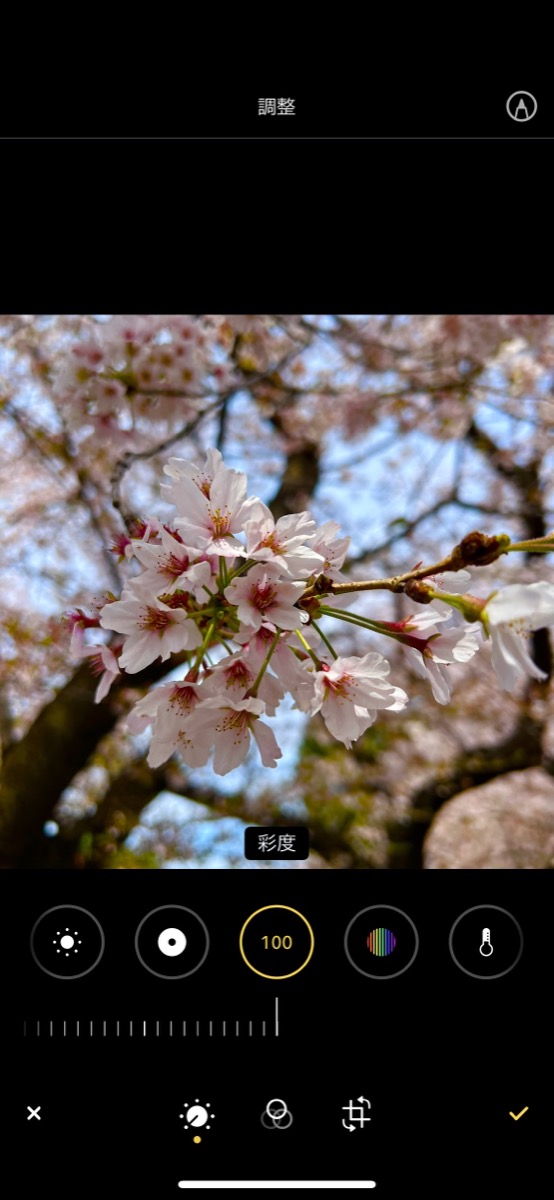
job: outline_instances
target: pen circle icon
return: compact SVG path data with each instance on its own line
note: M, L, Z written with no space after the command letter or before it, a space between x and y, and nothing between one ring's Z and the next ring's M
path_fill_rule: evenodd
M526 91L518 91L513 93L508 99L506 106L508 114L514 121L522 123L529 121L535 116L538 108L537 100L532 94Z

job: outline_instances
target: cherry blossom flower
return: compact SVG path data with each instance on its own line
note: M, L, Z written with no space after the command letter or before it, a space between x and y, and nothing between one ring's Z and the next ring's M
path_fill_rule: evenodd
M254 697L235 701L218 695L199 704L184 725L180 748L184 761L189 762L189 752L205 751L207 758L210 748L215 745L213 765L216 774L224 775L239 765L245 758L250 746L250 734L255 738L264 767L275 767L282 754L272 730L258 718L265 712L264 702ZM183 742L186 737L188 744L183 748Z
M98 628L99 624L99 616L90 617L80 609L70 611L66 612L65 617L71 628L70 655L75 658L80 658L84 656L85 636L86 629L91 628Z
M152 595L149 590L140 588L140 580L134 580L131 588L123 591L121 600L110 603L104 606L100 620L101 627L127 635L124 649L119 665L131 673L139 672L159 657L164 661L173 653L194 649L202 643L202 637L195 622L188 619L187 611L182 608L172 608Z
M236 605L238 618L241 623L256 630L260 628L263 620L268 620L281 628L290 630L298 627L301 622L301 613L294 606L306 588L303 582L282 582L280 567L274 563L261 563L249 570L245 576L236 578L225 590L224 594L231 604Z
M65 361L54 380L54 393L65 409L66 421L81 442L95 434L97 442L114 448L119 440L128 447L130 435L137 446L137 416L172 421L178 415L182 421L185 397L199 385L202 376L210 371L213 345L198 321L190 316L126 316L115 317L88 331L88 338L70 349Z
M316 673L314 713L320 710L329 732L350 750L352 744L374 721L379 709L389 709L400 712L409 699L403 690L388 683L386 679L391 666L379 653L369 653L361 658L357 657L337 658L329 668Z
M554 585L544 580L530 584L517 584L509 585L491 596L481 614L485 629L490 635L492 646L492 664L502 689L511 692L521 678L530 677L541 680L547 677L532 659L528 651L526 634L554 624Z
M305 544L313 539L316 527L315 522L307 512L286 515L275 521L269 509L258 500L257 509L251 519L244 522L247 540L247 557L256 561L272 562L280 567L281 571L296 578L305 578L312 574L317 575L321 573L325 562L325 556Z
M340 528L339 523L329 520L317 528L314 540L311 544L311 550L323 556L324 561L321 573L327 578L337 582L345 579L340 569L343 565L350 542L350 537L337 538Z
M396 622L342 612L357 599L355 593L326 594L332 582L339 581L349 542L332 520L317 528L308 511L275 519L259 498L246 496L246 475L226 467L219 451L210 450L203 465L175 458L164 468L171 481L163 491L179 510L172 526L148 518L117 538L114 548L123 560L135 556L144 570L127 585L120 597L96 606L98 615L88 616L80 610L67 614L72 629L71 652L88 658L102 674L96 697L102 700L122 669L136 674L158 658L165 662L174 654L192 653L185 681L161 685L137 704L128 721L133 733L153 726L148 762L155 768L177 751L190 767L204 767L213 749L215 773L224 775L243 761L254 737L264 766L274 767L282 753L270 728L260 717L273 717L287 691L301 711L311 716L320 711L330 733L348 748L372 724L380 710L401 711L409 700L405 692L388 681L390 665L379 653L336 658L330 664L320 658L334 651L316 617L345 619L401 642L417 673L429 679L435 701L445 705L451 697L451 666L469 661L479 649L478 632L491 639L493 664L502 686L510 691L521 677L545 678L525 648L526 633L554 623L554 584L511 585L484 601L466 593L472 576L466 570L427 576L427 592L413 594L433 598ZM160 318L161 339L150 344L151 331L143 331L151 365L155 361L169 329L187 345L190 329L174 330L169 318ZM86 629L99 626L123 635L123 646L85 645ZM82 369L94 375L93 351ZM125 339L133 333L125 326L117 336Z
M181 486L182 481L195 484L205 498L210 499L210 490L217 471L224 465L220 450L215 449L208 450L204 467L200 467L194 462L174 457L170 458L169 463L164 466L164 473L175 481L171 484L162 484L161 490L168 502L173 503L178 509L186 506L190 493L186 486Z
M422 650L406 645L405 650L413 667L420 676L428 677L435 700L441 704L447 704L451 697L452 681L449 675L448 667L456 662L468 662L479 649L479 643L474 634L482 629L477 623L470 626L454 627L435 634L431 628L426 639L422 641Z
M246 698L249 689L253 687L260 668L267 652L268 646L262 658L257 662L254 656L246 648L224 658L216 665L204 685L203 692L209 695L225 694L235 700ZM286 691L275 675L266 670L258 687L258 697L265 702L267 716L273 716ZM272 634L270 644L274 640Z
M308 656L303 652L299 658L290 642L290 634L283 631L273 651L271 659L271 668L283 686L293 697L295 701L294 707L306 713L311 712L314 698L314 666ZM259 629L255 632L250 629L244 630L236 635L235 640L243 643L248 656L248 661L252 663L255 671L258 672L275 638L276 627L270 623L263 622ZM261 698L265 699L263 692L264 675L260 689ZM306 629L304 633L305 638L309 635L310 630Z
M416 634L425 630L429 634L429 630L435 633L435 625L448 620L451 616L451 609L444 605L439 611L434 604L422 606L419 611L410 614L399 622L380 622L382 626L393 632L409 635L416 631ZM329 602L326 597L326 604Z
M198 601L205 600L206 594L204 588L209 585L212 578L212 563L205 558L199 560L196 549L186 546L169 533L165 528L161 529L161 546L145 543L135 547L134 552L135 556L147 569L140 578L145 587L151 588L153 594L171 593L177 590L191 591Z
M178 506L182 515L176 517L174 523L177 529L183 531L184 541L194 542L205 551L226 557L245 554L244 546L235 535L241 533L253 507L261 503L254 497L246 499L246 476L242 473L221 465L215 468L212 478L207 480L208 495L196 481L183 476L178 480L179 491Z
M153 735L148 756L148 762L151 767L158 767L164 762L177 750L187 755L186 762L192 767L200 767L205 765L209 756L210 747L190 739L184 731L186 720L191 714L202 696L201 686L186 681L159 686L137 703L127 719L128 727L132 733L140 733L151 724L153 728Z
M105 645L99 645L83 648L82 657L90 657L92 671L100 676L95 695L95 702L100 703L108 693L115 679L121 674L117 657L111 648Z

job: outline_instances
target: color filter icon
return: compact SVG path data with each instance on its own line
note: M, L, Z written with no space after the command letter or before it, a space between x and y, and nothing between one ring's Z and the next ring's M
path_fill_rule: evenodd
M380 927L371 932L367 938L367 944L370 952L378 957L383 957L389 955L394 949L396 945L396 938L393 932L386 928Z

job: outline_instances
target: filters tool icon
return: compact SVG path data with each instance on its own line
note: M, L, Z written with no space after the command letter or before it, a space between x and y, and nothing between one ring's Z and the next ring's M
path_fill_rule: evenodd
M393 932L387 928L380 927L373 930L367 937L367 944L370 952L378 957L383 957L389 955L395 949L396 943L396 938Z

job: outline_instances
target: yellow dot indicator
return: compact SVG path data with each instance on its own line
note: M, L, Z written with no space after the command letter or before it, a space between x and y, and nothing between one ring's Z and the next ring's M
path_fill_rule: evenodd
M193 1139L193 1141L195 1144L199 1144L201 1141L202 1140L200 1136L196 1135Z
M314 936L312 928L306 917L296 909L286 905L267 905L255 911L247 918L240 932L239 945L241 956L248 967L255 973L264 978L275 980L291 978L305 968L313 955L314 947ZM278 917L283 912L292 915L292 923L289 917L285 927L278 919L273 932L273 922L268 922L268 917ZM268 961L278 969L274 971L261 969L262 963L265 968L265 954L274 957ZM294 962L294 969L285 969L290 965L287 960L288 953Z

